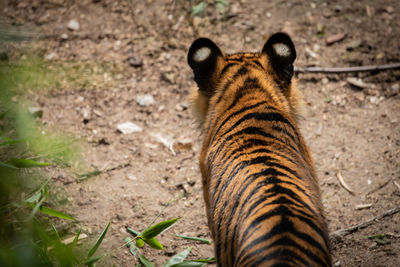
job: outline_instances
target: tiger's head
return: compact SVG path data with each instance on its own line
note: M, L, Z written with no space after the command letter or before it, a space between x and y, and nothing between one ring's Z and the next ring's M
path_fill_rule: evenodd
M293 77L294 69L293 64L296 58L296 51L293 43L290 37L284 33L276 33L269 38L264 45L260 53L246 53L224 54L218 46L212 40L205 38L200 38L194 41L189 50L188 55L188 63L192 69L194 74L194 79L198 86L192 94L191 99L194 113L201 125L205 122L210 106L214 106L217 98L228 99L231 92L224 91L228 83L236 83L240 86L247 74L257 77L263 84L263 87L268 89L280 108L284 110L296 120L300 118L302 113L303 99L301 92L296 88L296 81Z

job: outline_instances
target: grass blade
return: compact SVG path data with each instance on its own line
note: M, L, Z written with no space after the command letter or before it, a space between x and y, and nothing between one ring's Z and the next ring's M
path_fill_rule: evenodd
M154 265L143 255L139 253L138 252L138 257L141 263L146 267L154 267Z
M104 238L109 228L110 224L110 222L109 222L99 237L95 244L90 250L88 254L87 258L90 258L97 250Z
M176 235L176 237L178 237L189 240L197 241L208 244L211 244L211 241L207 239L195 237L192 237L180 235Z
M42 213L55 217L62 219L71 220L71 221L75 221L76 220L72 217L63 213L49 208L44 206L40 206L39 209Z
M141 237L145 240L148 239L150 239L167 230L175 224L180 218L174 218L176 219L172 219L161 222L145 230L141 233Z
M12 165L18 168L29 168L40 167L49 166L50 164L51 163L44 162L40 162L28 159L13 159L7 162L7 163Z
M170 267L176 264L183 262L190 252L191 248L190 247L185 250L175 255L168 260L169 261L162 266L164 267Z
M76 245L79 238L81 232L81 228L80 227L73 241L69 246L71 249Z
M35 205L29 217L28 216L28 221L32 219L33 219L33 218L41 206L45 199L44 197L42 198L41 198L39 202Z
M94 263L98 261L103 257L101 256L97 256L86 260L84 263L85 264L88 266L94 266Z
M5 162L0 162L0 167L2 167L12 169L18 169L18 168L10 164L4 163Z

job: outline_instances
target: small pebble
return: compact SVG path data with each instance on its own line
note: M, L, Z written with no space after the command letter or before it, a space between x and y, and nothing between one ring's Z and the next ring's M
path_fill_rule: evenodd
M67 25L67 28L70 30L74 31L78 31L80 29L80 25L78 21L75 19L73 19L69 21Z
M142 130L142 128L136 124L135 124L131 122L127 122L119 124L117 126L118 131L119 131L124 134L127 134L137 132L141 132Z

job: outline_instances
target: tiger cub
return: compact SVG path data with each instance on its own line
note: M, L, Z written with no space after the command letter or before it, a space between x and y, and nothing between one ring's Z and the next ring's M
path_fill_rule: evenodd
M260 53L246 53L224 54L213 41L205 38L196 39L188 51L188 62L194 73L194 79L199 89L193 94L193 107L202 125L204 138L199 161L209 227L213 236L218 266L331 266L327 228L324 218L319 187L313 160L297 125L302 99L300 91L296 87L293 77L293 63L296 57L295 47L289 36L284 33L276 33L269 38Z

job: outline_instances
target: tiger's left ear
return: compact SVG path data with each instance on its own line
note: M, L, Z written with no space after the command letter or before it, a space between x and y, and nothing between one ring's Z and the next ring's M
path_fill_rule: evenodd
M293 74L294 70L293 64L296 58L296 51L293 43L290 37L284 33L281 32L273 34L265 44L262 50L262 54L267 56L272 67L274 71L277 75L280 81L286 85L290 84Z
M216 78L217 74L221 67L221 65L224 61L224 57L222 52L214 42L209 39L205 38L200 38L194 41L189 50L187 60L188 58L188 63L192 69L194 73L194 79L198 85L200 90L205 94L209 96L213 93L216 83Z

